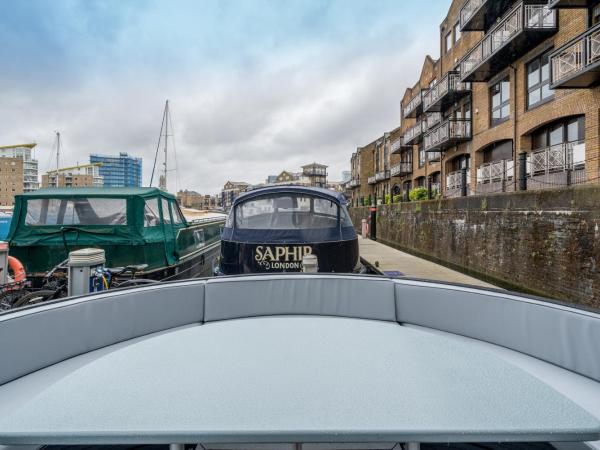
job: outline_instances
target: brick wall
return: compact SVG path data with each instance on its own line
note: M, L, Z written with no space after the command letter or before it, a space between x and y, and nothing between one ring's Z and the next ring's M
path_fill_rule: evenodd
M377 237L379 241L463 271L508 288L592 307L600 308L600 274L597 266L600 262L600 187L591 185L567 189L558 189L438 200L414 203L403 203L378 207ZM368 208L351 208L351 215L356 226L369 215Z

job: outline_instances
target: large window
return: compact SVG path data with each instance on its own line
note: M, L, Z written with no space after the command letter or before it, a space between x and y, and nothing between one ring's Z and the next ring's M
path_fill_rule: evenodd
M452 33L451 31L447 33L445 37L445 52L447 53L451 50L453 45L452 37Z
M554 94L550 87L550 68L549 53L545 53L527 64L527 107L532 108L545 102L553 98Z
M461 37L461 32L460 21L458 21L454 26L454 41L455 43L459 41Z
M32 199L27 201L27 212L25 220L26 225L34 226L55 225L127 225L127 199L93 198L82 198L60 199L52 198L50 199Z
M507 76L506 78L493 85L490 89L491 105L491 126L495 126L509 119L510 117L510 84L509 79Z
M280 230L336 228L338 225L338 213L340 209L335 202L322 198L291 194L283 194L266 196L244 202L236 207L235 214L236 229L271 229ZM343 209L341 215L346 214Z
M541 149L565 143L577 143L585 141L585 119L583 116L574 118L553 123L542 128L533 133L532 138L533 150Z
M423 167L425 164L425 152L423 144L421 143L418 148L419 164L419 168Z
M145 200L144 217L144 227L151 227L160 225L160 216L158 202L158 198L153 198Z

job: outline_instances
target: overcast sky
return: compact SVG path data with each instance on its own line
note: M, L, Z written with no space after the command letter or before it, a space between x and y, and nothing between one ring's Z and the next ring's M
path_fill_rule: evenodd
M169 172L169 189L184 188L216 194L227 180L257 183L284 169L298 170L301 165L315 161L329 165L330 180L340 179L342 170L348 170L351 152L399 125L399 101L406 87L416 82L425 54L439 57L438 29L451 0L111 0L1 0L0 5L0 145L37 141L41 173L57 163L51 162L55 130L60 130L63 140L62 166L89 161L89 153L115 154L122 151L144 158L144 185L148 185L166 98L171 102L179 176ZM168 165L175 167L174 153Z

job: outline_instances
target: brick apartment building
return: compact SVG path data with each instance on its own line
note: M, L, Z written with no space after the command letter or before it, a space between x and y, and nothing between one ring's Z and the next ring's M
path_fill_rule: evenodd
M27 144L0 146L0 206L13 206L15 195L33 191L39 189L38 176L38 162L33 156L33 152L37 144L36 143Z
M599 181L600 83L600 0L594 0L511 0L454 0L439 29L441 58L435 60L426 55L419 78L413 86L407 89L401 102L402 117L399 131L391 139L392 158L397 154L398 162L392 162L391 180L377 178L376 157L370 154L377 148L377 141L358 150L352 157L353 204L383 199L386 192L400 192L404 195L416 187L426 187L432 195L453 196L515 191L522 188L536 189Z
M184 208L188 208L202 210L216 208L219 206L218 197L205 194L201 194L195 191L191 191L186 189L187 190L180 190L176 195L179 205Z

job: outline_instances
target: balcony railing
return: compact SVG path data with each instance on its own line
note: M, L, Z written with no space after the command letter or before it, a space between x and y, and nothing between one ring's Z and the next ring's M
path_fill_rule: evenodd
M403 142L404 146L414 145L420 141L424 132L426 125L424 122L419 122L408 129L405 133L403 137Z
M378 182L386 180L390 178L390 172L391 171L388 170L384 171L376 173L375 177L375 181Z
M402 138L399 138L392 143L390 148L392 154L399 152L402 148Z
M355 188L361 186L360 179L354 179L350 181L349 186L351 188Z
M483 31L487 29L489 25L494 23L501 14L503 14L513 1L510 0L467 0L460 11L461 31Z
M460 189L462 186L462 172L463 171L460 170L449 173L446 178L446 189ZM470 184L470 178L467 170L467 186L471 185Z
M442 114L439 112L434 112L426 115L425 121L426 123L426 129L428 130L432 128L440 123L442 119Z
M427 155L427 159L430 163L439 162L441 159L441 153L439 152L428 152Z
M471 83L460 83L460 76L458 72L449 72L426 92L423 95L423 112L444 111L449 106L471 91Z
M422 112L422 94L420 90L410 101L403 109L403 116L406 118L414 118Z
M546 5L536 5L524 4L522 0L506 14L463 59L460 65L461 81L487 81L540 42L546 39L548 35L557 32L557 18L556 11L551 9Z
M582 168L585 164L585 144L581 142L575 142L560 144L531 152L528 156L527 173L533 176L541 174L549 174L549 173Z
M424 139L424 147L426 152L438 152L443 151L460 143L471 139L472 133L471 120L467 119L449 119L440 125L427 133Z
M598 24L555 51L550 56L552 70L551 83L551 88L586 88L598 83L600 80L600 24Z
M377 182L377 181L375 176L373 176L368 178L368 184L371 185L378 183Z
M411 174L413 170L413 166L412 161L408 162L402 162L392 167L391 171L391 175L392 177L405 176Z
M486 184L503 181L504 180L512 179L514 174L514 160L500 160L481 165L477 169L477 184Z

